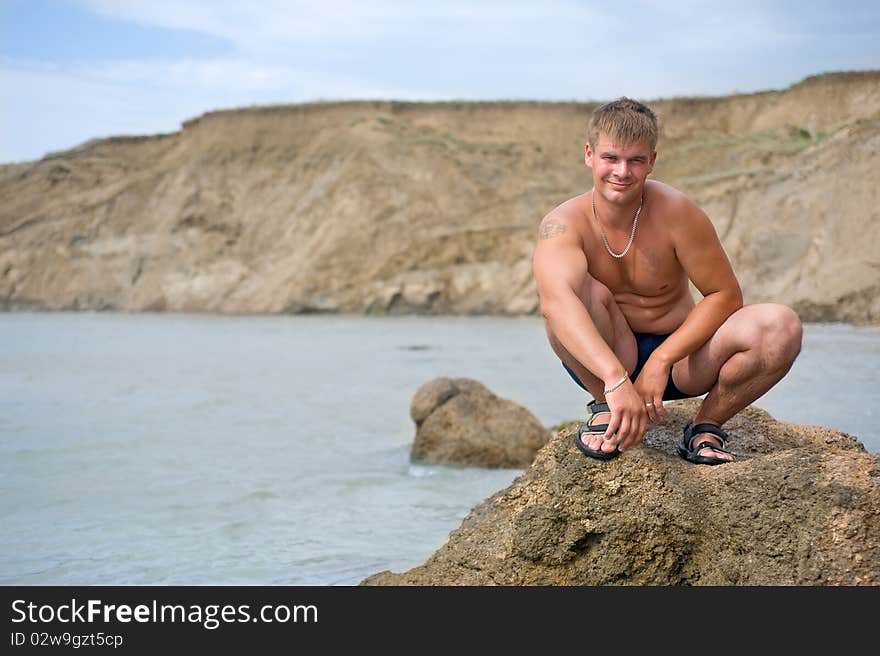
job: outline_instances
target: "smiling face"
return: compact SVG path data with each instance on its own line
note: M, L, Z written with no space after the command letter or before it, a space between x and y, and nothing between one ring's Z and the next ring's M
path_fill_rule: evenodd
M656 159L656 153L649 142L643 141L622 145L604 133L600 133L594 145L587 143L585 147L585 163L593 171L594 188L607 202L616 205L626 205L641 197L647 177L651 172Z

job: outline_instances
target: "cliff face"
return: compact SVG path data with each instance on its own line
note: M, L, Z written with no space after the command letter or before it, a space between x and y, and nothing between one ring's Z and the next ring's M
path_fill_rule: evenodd
M508 487L476 506L444 545L422 565L402 573L380 572L362 582L370 585L880 585L880 457L866 452L858 440L832 429L781 423L752 406L725 425L738 460L715 468L688 463L674 454L684 424L692 418L699 400L669 402L666 421L650 429L643 445L607 463L587 458L572 443L577 426L563 430L539 451L532 465Z
M338 311L532 314L538 308L530 261L539 220L557 204L590 188L582 154L586 123L595 104L358 102L249 109L208 114L185 124L179 133L151 137L106 139L30 163L0 166L0 307L12 308L152 310L251 313ZM880 71L813 77L785 91L707 99L676 99L651 102L663 123L655 177L685 190L713 220L742 283L747 302L773 300L793 305L805 320L880 321L880 286L875 243L880 235L877 171L880 164Z

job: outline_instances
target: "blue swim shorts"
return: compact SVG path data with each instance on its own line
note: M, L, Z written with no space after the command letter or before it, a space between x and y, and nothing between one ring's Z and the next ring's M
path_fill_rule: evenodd
M629 377L632 382L636 382L635 381L651 354L669 335L659 335L647 333L634 333L637 344L637 364L634 370ZM671 370L669 377L663 396L663 400L672 400L688 398L692 398L699 395L686 394L678 389L673 382ZM587 392L588 390L571 369L563 362L562 365L576 383Z

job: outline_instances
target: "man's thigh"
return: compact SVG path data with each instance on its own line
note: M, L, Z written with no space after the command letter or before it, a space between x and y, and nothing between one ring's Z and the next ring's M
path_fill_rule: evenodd
M766 323L773 320L774 314L779 306L772 304L757 304L746 306L735 312L725 321L712 337L695 352L674 365L672 374L674 383L679 390L690 395L699 395L707 392L714 386L723 365L737 353L748 350L759 344Z
M637 346L635 337L624 316L607 287L588 275L579 293L580 299L602 337L610 347L627 371L631 373L637 365ZM574 371L582 382L587 382L592 375L568 352L548 326L547 332L550 343L554 351L566 365Z

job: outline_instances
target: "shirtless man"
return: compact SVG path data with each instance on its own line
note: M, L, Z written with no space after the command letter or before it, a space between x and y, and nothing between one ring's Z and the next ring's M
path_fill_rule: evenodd
M706 395L693 421L687 425L678 453L686 459L699 464L722 464L735 458L726 448L727 436L720 426L775 385L789 370L801 348L802 325L790 308L772 303L743 306L741 289L709 217L681 192L659 181L647 180L656 160L657 119L648 107L625 97L596 109L590 123L584 163L592 170L593 190L564 202L542 219L533 266L550 345L574 380L593 396L592 413L575 437L578 448L590 457L607 460L640 443L649 425L664 419L663 400ZM703 297L695 304L689 291L689 279Z

